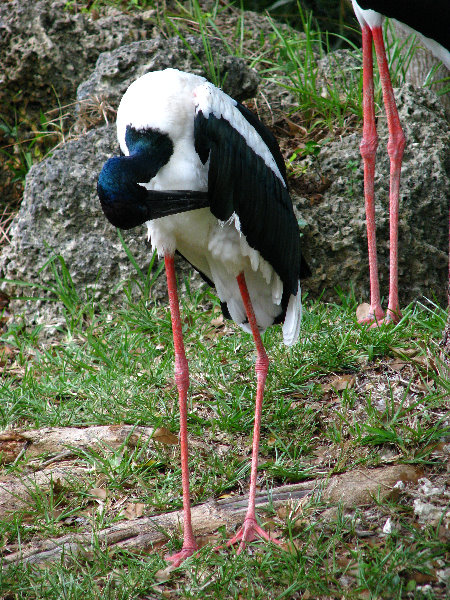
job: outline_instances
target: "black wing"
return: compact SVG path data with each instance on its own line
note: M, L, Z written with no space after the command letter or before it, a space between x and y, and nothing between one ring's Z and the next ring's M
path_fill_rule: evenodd
M284 162L274 137L248 109L237 103L231 109L237 119L245 119L248 132L253 128L259 135L259 148L253 149L248 142L245 133L240 133L234 124L211 110L206 117L201 109L197 110L194 126L195 148L204 164L209 158L208 187L210 209L215 217L225 222L235 213L239 216L241 230L250 246L258 251L261 255L274 269L283 282L284 292L288 296L297 293L302 267L299 229L286 184ZM282 178L265 161L257 152L263 146L269 150ZM231 107L226 107L229 114Z

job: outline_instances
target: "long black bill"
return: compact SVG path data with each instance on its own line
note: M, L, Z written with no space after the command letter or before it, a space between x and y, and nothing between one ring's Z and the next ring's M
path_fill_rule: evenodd
M184 190L154 191L145 189L140 186L139 193L133 197L130 196L124 201L117 198L113 203L110 197L105 201L100 190L98 191L102 208L106 217L113 225L122 229L130 229L151 220L180 213L208 207L209 203L207 192Z
M209 206L208 192L185 190L172 190L162 191L146 190L147 202L153 216L150 218L157 218L202 208Z
M170 155L171 146L165 154L136 152L129 156L111 157L103 166L98 178L97 191L104 214L113 225L122 229L130 229L151 220L183 212L199 209L209 206L207 192L187 190L172 190L156 191L147 189L138 182L149 181L155 176L162 164L166 163Z

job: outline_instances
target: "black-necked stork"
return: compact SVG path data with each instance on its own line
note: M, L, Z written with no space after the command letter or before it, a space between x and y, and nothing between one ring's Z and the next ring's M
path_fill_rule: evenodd
M382 34L382 24L385 16L399 21L402 26L417 34L434 55L450 69L449 35L450 19L450 0L435 0L429 3L419 0L352 0L354 11L362 29L363 67L363 134L360 149L364 164L364 182L369 260L370 284L370 305L369 316L364 321L380 323L399 320L400 310L398 295L398 228L400 175L404 148L406 140L400 122L393 92ZM381 308L376 249L374 189L375 159L378 140L375 119L373 78L372 39L374 43L380 76L389 132L388 149L390 160L390 192L389 196L390 216L390 268L388 306L386 316Z
M173 256L177 251L188 260L217 291L224 313L254 337L257 355L256 362L257 385L251 475L248 512L241 528L228 544L240 543L239 552L258 535L267 540L269 535L256 523L255 498L261 412L268 362L260 333L273 323L282 323L284 344L291 345L298 339L301 316L300 277L306 272L301 259L299 230L287 186L285 165L275 138L247 108L234 100L202 77L172 69L148 73L131 84L121 100L117 115L117 133L123 156L112 158L105 163L98 180L98 192L104 213L115 226L126 229L146 222L153 246L165 260L175 353L175 377L179 395L181 456L184 520L184 540L182 550L167 559L176 565L197 550L191 523L190 508L187 433L187 394L189 383L188 367L183 342Z

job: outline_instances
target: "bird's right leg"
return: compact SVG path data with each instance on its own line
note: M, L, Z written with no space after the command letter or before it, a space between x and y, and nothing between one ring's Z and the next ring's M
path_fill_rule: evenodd
M360 322L380 322L384 316L380 301L376 240L374 189L375 163L378 140L375 118L372 47L372 31L366 24L362 29L363 69L363 135L360 147L360 151L364 165L364 186L369 264L370 290L370 304L369 315Z
M189 377L188 364L185 353L177 289L174 259L173 255L165 255L165 262L173 335L175 355L175 379L178 390L179 399L180 425L181 464L182 474L183 506L184 520L184 537L181 551L165 558L176 567L186 558L190 556L197 550L197 545L192 531L189 483L187 425L187 396L189 384Z
M389 195L390 229L390 263L389 296L388 306L384 322L397 322L401 317L398 295L398 229L399 207L399 194L401 167L406 140L401 126L392 86L381 27L374 27L372 33L377 59L389 132L388 149L390 160L390 191Z
M247 513L243 524L236 534L226 543L228 547L239 542L238 554L242 552L246 545L259 537L265 540L279 544L280 542L274 539L263 529L257 524L255 508L258 460L260 433L264 388L268 370L269 362L258 328L254 311L243 272L237 278L238 284L243 302L254 339L257 355L255 369L257 377L257 387L255 405L255 415L253 437L251 470L249 496Z

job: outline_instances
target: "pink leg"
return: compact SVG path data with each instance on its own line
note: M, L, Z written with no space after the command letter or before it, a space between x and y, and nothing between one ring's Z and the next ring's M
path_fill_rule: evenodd
M177 385L179 397L180 423L181 464L182 472L183 505L184 517L184 539L181 551L165 558L175 566L178 566L186 558L192 555L198 548L192 531L189 488L188 452L187 433L187 393L189 385L189 370L184 347L174 264L174 257L165 255L165 263L174 342L175 356L175 380Z
M370 287L370 308L368 317L360 322L381 322L384 316L380 301L379 281L378 274L376 240L375 210L374 195L374 182L376 153L378 142L375 119L372 46L372 34L369 26L364 26L362 30L363 65L363 134L360 149L364 164L364 184L369 265Z
M260 429L264 388L267 375L269 362L257 325L253 308L243 272L237 278L239 287L256 346L257 356L256 364L255 368L257 377L257 390L255 408L255 416L253 436L252 459L248 510L243 525L236 534L227 542L227 546L240 542L238 554L245 548L246 544L254 540L259 536L266 540L280 543L275 540L271 540L268 534L258 525L256 520L255 505Z
M389 131L388 152L390 159L390 193L389 197L390 213L390 272L388 308L385 322L393 321L397 322L401 316L398 297L398 227L399 205L399 192L401 167L405 143L405 137L401 127L392 87L383 39L381 27L375 27L372 31L380 76Z

